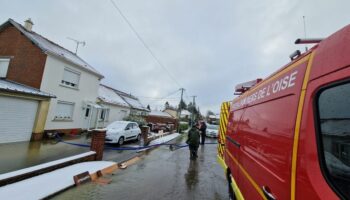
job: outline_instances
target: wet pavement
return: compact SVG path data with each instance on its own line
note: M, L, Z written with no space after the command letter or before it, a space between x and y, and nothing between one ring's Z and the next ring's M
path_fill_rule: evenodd
M68 199L114 199L149 200L160 199L169 200L178 199L193 200L198 199L219 200L228 199L226 182L223 170L216 160L216 145L206 145L199 148L199 158L195 161L189 161L189 148L182 148L171 152L167 147L163 146L151 151L135 164L130 166L126 170L117 171L114 175L106 176L113 181L107 185L102 185L95 183L88 183L78 187L69 190L54 197L53 199L63 200ZM183 144L184 136L176 141ZM207 142L214 142L215 140L207 138Z
M41 164L76 155L90 151L90 147L84 147L72 145L60 142L54 138L50 140L46 140L34 142L20 142L12 143L0 144L0 174L6 173ZM104 152L104 160L110 161L119 162L129 159L134 156L137 155L137 151L118 151L106 149ZM63 140L67 142L86 145L90 145L92 139L85 134L80 136L70 136L68 135L62 138ZM139 146L139 143L135 141L127 141L123 147ZM108 147L120 147L117 145L105 145Z
M83 148L62 143L60 143L56 140L49 140L34 142L20 142L12 143L0 144L0 174L9 172L25 168L52 161L64 158L82 153L87 152L91 149L87 148ZM65 137L64 139L68 141L87 144L89 139L85 137Z

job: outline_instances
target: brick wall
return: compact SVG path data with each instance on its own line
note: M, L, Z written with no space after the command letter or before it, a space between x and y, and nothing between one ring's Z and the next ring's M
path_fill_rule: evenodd
M95 160L98 161L102 160L103 156L105 140L106 132L105 130L93 130L92 135L91 144L91 148L90 146L91 151L95 151L96 153Z
M174 129L177 129L178 123L178 121L176 119L168 117L164 117L148 115L149 116L145 116L145 119L147 123L160 124L158 123L163 124L174 124Z
M173 118L164 117L156 116L146 116L145 119L147 123L164 123L162 124L170 123L177 124L177 120Z
M0 32L0 56L13 56L13 58L11 59L7 75L7 79L39 89L40 87L45 65L47 55L39 48L35 45L25 36L17 29L13 25L9 25Z

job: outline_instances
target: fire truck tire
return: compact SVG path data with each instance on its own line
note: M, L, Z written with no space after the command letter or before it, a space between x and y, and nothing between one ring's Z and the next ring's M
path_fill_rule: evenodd
M232 177L230 172L229 171L227 175L228 187L229 199L232 200L236 200L236 196L232 187Z

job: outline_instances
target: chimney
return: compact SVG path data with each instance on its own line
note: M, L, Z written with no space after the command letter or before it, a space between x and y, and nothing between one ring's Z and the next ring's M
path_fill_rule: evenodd
M34 25L31 19L29 17L25 22L24 20L25 24L24 22L24 26L28 31L32 31L32 26Z

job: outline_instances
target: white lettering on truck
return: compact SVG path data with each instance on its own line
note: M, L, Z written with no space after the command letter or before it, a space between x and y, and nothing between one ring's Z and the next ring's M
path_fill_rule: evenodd
M239 108L245 105L264 98L269 96L272 94L277 94L277 93L293 87L297 78L298 71L293 71L293 72L269 84L255 92L248 96L235 103L234 103L233 107L235 108Z

